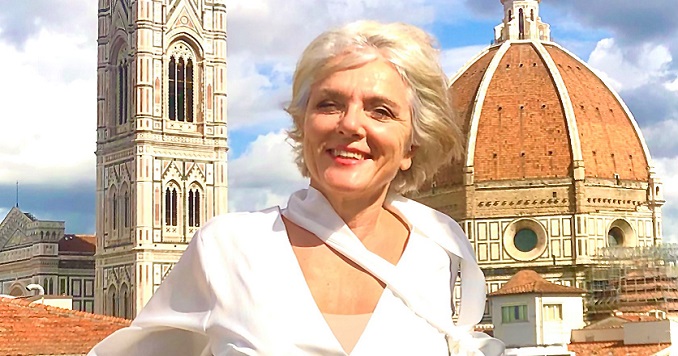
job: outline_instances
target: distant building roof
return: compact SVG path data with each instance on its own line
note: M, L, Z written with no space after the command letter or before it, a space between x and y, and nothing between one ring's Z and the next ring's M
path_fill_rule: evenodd
M541 294L583 294L587 293L583 289L559 285L545 280L537 273L535 271L526 269L518 272L503 286L498 290L489 294L489 296L536 293Z
M65 234L63 238L59 240L58 245L60 253L66 252L67 253L82 253L94 255L96 247L96 239L95 235L87 235Z
M624 345L624 341L607 341L603 342L592 342L570 343L567 350L575 352L576 355L599 356L616 356L639 355L653 355L672 346L669 344L655 344L633 345Z
M0 355L78 355L85 354L96 344L115 331L130 324L129 320L53 307L40 304L33 304L25 300L0 297L0 334L2 338L0 345Z

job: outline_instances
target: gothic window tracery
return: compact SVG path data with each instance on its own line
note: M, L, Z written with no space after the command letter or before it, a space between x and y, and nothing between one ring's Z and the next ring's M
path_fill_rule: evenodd
M130 210L130 206L129 193L125 191L123 206L124 204L124 227L127 228L129 227Z
M188 227L199 227L200 225L201 196L200 190L197 188L191 188L188 193Z
M108 307L107 314L111 316L116 316L117 314L117 300L116 289L114 285L110 285L108 289Z
M114 75L115 77L116 99L116 109L117 125L123 125L129 122L129 74L130 62L126 53L125 47L118 52L117 61L115 65Z
M165 224L168 226L178 226L177 216L178 218L177 209L177 204L178 196L177 187L171 186L166 188L165 193Z
M116 231L117 227L118 209L117 194L114 192L112 196L112 225L114 231L115 229Z
M169 102L168 109L168 118L173 121L194 122L194 93L195 71L195 55L188 45L182 42L178 42L170 48L170 57L168 69L168 98Z
M129 298L129 289L127 285L128 284L123 284L121 288L120 293L122 303L120 306L121 309L118 315L119 316L125 319L129 319L130 317Z

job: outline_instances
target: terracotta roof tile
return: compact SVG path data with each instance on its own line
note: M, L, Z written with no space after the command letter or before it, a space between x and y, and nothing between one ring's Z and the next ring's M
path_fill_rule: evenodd
M115 331L130 324L129 320L64 309L38 304L32 304L25 300L0 297L0 355L66 355L85 354L97 343Z
M547 293L570 294L583 294L587 293L583 289L559 285L545 280L538 274L534 271L525 269L518 272L503 286L498 290L489 294L489 296L519 294L536 293L543 294Z
M592 342L572 343L568 345L568 351L574 351L576 355L581 355L594 356L601 355L608 356L628 356L632 355L636 356L653 355L658 352L669 348L672 344L657 344L635 345L624 345L622 341L612 341L608 342Z
M96 239L95 235L87 235L65 234L63 238L58 241L59 252L74 253L81 253L94 255L96 247Z
M473 174L475 182L526 179L561 178L572 176L573 150L561 93L556 85L556 76L560 76L571 102L580 142L586 177L646 181L648 176L648 159L642 143L642 133L636 129L624 105L596 74L562 47L546 43L544 48L556 67L550 68L535 45L522 42L513 42L501 57L497 46L491 47L460 73L450 87L449 94L467 139L473 140L466 143L466 155L473 153ZM464 170L459 161L440 171L435 179L437 187L455 187L463 184ZM478 117L475 141L470 131L474 117ZM498 59L498 67L493 71L489 70L493 59Z

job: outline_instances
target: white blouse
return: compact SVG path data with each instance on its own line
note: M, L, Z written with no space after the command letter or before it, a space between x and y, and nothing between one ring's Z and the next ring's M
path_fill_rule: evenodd
M129 327L119 330L94 347L88 355L93 356L122 355L130 356L239 355L347 355L329 327L312 296L287 236L280 210L276 207L259 212L226 214L213 219L196 233L182 257L145 307ZM383 292L367 325L350 355L449 355L448 343L444 335L425 320L417 315L387 287ZM450 279L456 275L459 260L414 228L396 270L402 282L419 294L423 301L441 315L452 316Z

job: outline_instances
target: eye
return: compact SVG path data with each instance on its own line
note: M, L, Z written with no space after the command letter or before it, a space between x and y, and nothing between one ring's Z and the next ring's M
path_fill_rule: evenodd
M373 119L380 120L384 120L391 119L395 118L395 116L391 110L389 108L381 106L382 107L377 107L371 110L370 114Z
M316 109L318 112L327 114L334 113L338 112L340 110L339 106L335 101L329 100L320 100L316 105Z

